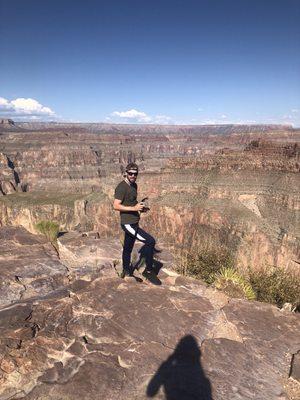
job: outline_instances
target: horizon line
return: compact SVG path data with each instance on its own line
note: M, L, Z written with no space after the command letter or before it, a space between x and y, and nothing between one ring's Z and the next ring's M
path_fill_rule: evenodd
M292 123L283 124L285 123L269 123L265 122L261 123L250 123L244 122L220 123L212 124L202 123L194 124L190 123L180 124L176 123L170 124L141 123L137 123L131 122L133 123L126 122L122 123L118 122L89 121L87 122L79 121L73 122L75 121L57 121L51 120L53 121L41 120L15 120L12 118L1 118L0 116L0 120L10 120L17 124L23 123L40 124L38 123L47 124L54 124L58 125L69 124L75 125L90 124L115 125L124 126L124 125L131 126L160 126L164 127L183 126L214 126L212 127L219 126L235 126L233 125L242 126L279 126L296 129L300 127L295 125Z

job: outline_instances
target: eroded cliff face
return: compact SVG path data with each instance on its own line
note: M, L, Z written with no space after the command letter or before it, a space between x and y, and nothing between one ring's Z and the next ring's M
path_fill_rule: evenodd
M26 193L17 193L3 197L0 202L0 226L5 226L9 225L25 227L30 233L37 233L35 226L40 220L51 220L59 223L61 230L72 230L76 228L84 230L101 230L102 235L109 235L118 230L118 219L116 213L113 211L111 199L101 192L94 192L88 195L47 192L30 192Z
M60 259L41 236L33 235L20 227L0 227L0 400L23 399L27 400L50 399L80 400L84 398L110 400L146 399L150 397L161 399L177 396L209 400L226 400L230 399L295 400L300 394L299 357L300 346L299 339L300 320L298 314L278 309L271 305L240 299L230 299L223 293L196 280L180 276L166 268L164 249L161 255L159 278L160 284L154 285L144 280L138 272L139 282L132 278L120 279L117 275L115 259L122 253L119 240L101 238L93 232L83 235L77 232L68 232L58 238Z
M159 238L168 242L170 247L182 245L195 251L202 241L224 242L233 254L240 268L245 268L249 265L257 268L267 264L278 265L299 271L300 245L299 144L300 132L286 127L273 127L249 128L243 127L203 128L184 127L178 131L164 128L159 132L153 128L122 127L98 133L99 126L84 126L52 127L45 131L11 132L3 134L0 138L0 195L0 225L22 225L31 232L35 232L35 224L42 219L56 220L63 230L76 229L101 231L104 236L119 235L118 216L112 209L114 188L122 178L121 170L128 161L139 162L141 172L138 180L140 197L150 197L151 213L142 216L142 224Z
M210 155L228 146L228 151L224 153L228 164L233 164L231 168L241 168L243 163L248 159L248 167L252 165L255 146L253 146L249 154L244 153L242 158L230 153L233 149L243 149L247 143L259 143L263 134L264 140L271 140L273 144L282 141L286 142L285 155L293 157L293 151L298 153L298 165L295 169L299 171L299 148L290 148L296 142L300 140L300 132L284 126L251 126L191 127L131 127L107 126L103 127L79 125L74 124L73 126L55 125L47 130L41 130L22 132L5 132L0 137L1 165L5 164L5 158L9 159L8 171L17 175L18 182L7 177L3 179L2 166L0 170L0 181L8 182L15 187L17 182L20 191L55 190L65 192L75 192L89 193L93 187L95 189L103 186L101 182L105 176L110 176L120 170L120 165L132 161L136 161L141 164L141 169L161 171L170 157L181 156L189 164L188 156ZM265 145L262 152L266 155L261 160L263 169L275 169L274 160L267 155L272 154L276 159L281 156L280 152L274 152L274 148L269 151ZM205 156L206 168L214 168L216 164L216 157L211 158ZM197 163L201 165L201 169L205 168L204 163L197 158ZM227 163L222 161L222 153L220 163L225 167ZM285 157L285 165L290 162ZM258 151L262 148L259 144Z
M213 248L217 249L219 245L226 246L233 255L239 268L245 271L248 267L259 268L272 265L281 266L299 274L300 241L298 232L289 232L281 227L277 230L265 225L266 221L260 218L238 205L234 208L232 202L225 202L227 206L226 213L220 208L224 206L224 201L218 203L207 201L206 206L189 208L182 206L171 207L167 206L158 207L148 218L143 221L143 225L157 236L166 239L172 248L188 248L190 252L195 253L206 247L205 244L214 244ZM234 220L232 216L233 212L239 212L239 220Z
M160 196L155 200L152 212L146 218L147 225L153 229L159 226L157 233L171 238L175 244L188 243L195 251L204 242L219 238L219 243L225 243L236 257L236 261L242 269L248 266L261 267L266 264L283 266L299 272L300 246L300 209L299 148L297 144L286 145L275 143L264 142L252 142L242 151L217 152L216 154L193 159L180 157L170 160L158 184Z
M71 229L74 225L74 202L78 197L76 195L65 197L56 193L32 192L27 193L16 193L11 195L3 196L2 201L0 201L0 220L1 226L12 225L17 226L22 225L32 233L36 232L35 228L35 224L41 220L52 220L60 222L61 229Z
M7 155L3 153L0 152L0 195L4 195L8 194L13 193L19 189L19 185L20 181L18 174L15 169L14 165Z

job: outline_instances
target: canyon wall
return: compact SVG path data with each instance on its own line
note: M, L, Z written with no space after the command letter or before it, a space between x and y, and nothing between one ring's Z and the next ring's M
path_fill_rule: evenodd
M169 127L92 125L45 125L21 124L15 128L23 132L2 129L0 140L0 226L21 225L33 233L36 222L42 219L58 220L62 229L96 230L103 236L119 236L118 215L112 209L114 188L122 178L122 171L127 162L136 161L140 166L141 173L138 179L140 198L149 197L151 212L142 216L141 224L172 248L182 246L196 252L206 242L223 243L232 253L241 269L250 266L276 265L298 270L300 259L300 238L299 215L300 211L299 176L300 166L299 155L300 131L282 126Z

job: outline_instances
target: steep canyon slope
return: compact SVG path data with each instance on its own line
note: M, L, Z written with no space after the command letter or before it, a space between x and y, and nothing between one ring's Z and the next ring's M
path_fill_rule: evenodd
M118 216L112 211L113 189L122 178L121 171L128 161L136 161L141 167L139 182L140 197L149 196L152 211L143 217L143 225L150 229L171 248L179 244L194 251L205 243L224 243L235 257L241 269L247 266L278 265L298 271L300 259L300 234L299 153L300 131L287 126L185 126L181 127L92 124L29 124L24 123L15 127L16 131L3 129L0 138L0 225L21 225L33 232L35 223L42 219L52 219L60 223L62 229L73 229L78 226L82 229L100 231L102 236L116 235L118 231Z

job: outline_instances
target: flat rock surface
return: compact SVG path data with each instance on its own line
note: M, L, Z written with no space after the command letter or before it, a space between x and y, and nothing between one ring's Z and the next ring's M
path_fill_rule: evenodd
M0 309L0 400L23 398L27 400L99 400L136 400L150 398L172 400L185 400L296 399L299 394L296 378L289 378L293 361L297 372L298 357L294 356L300 349L300 321L299 314L278 310L275 306L238 299L229 299L226 295L195 280L179 276L163 267L159 274L161 285L153 285L138 274L144 281L138 282L133 278L120 279L110 264L109 250L102 253L104 267L97 277L90 272L94 264L90 262L87 276L80 274L80 261L76 266L75 273L70 272L68 283L42 295L20 300ZM113 241L111 247L113 255L120 250ZM90 245L89 241L82 245L82 255ZM69 235L68 248L71 254L72 241ZM16 243L16 231L11 240ZM33 247L38 245L31 236ZM29 246L28 241L24 239L24 247ZM35 266L34 252L31 260ZM291 393L290 382L294 385ZM23 239L18 240L20 247Z
M101 237L98 232L92 232L82 233L75 231L71 231L59 236L58 241L60 259L69 269L72 276L88 278L96 277L100 274L105 274L105 276L115 276L115 272L115 268L119 274L121 270L122 258L122 246L123 234L121 239L116 239ZM164 248L162 248L155 256L156 262L165 267L172 268L173 264L173 255ZM143 267L143 253L144 243L136 241L132 254L132 262L134 266Z
M36 296L44 295L68 283L68 271L65 265L61 263L52 245L46 241L43 236L36 235L32 235L22 227L4 227L0 229L0 306L10 304L18 300Z

